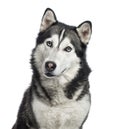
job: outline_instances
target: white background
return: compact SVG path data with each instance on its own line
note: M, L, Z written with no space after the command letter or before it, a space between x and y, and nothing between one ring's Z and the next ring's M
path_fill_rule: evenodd
M77 26L85 20L91 20L93 25L93 30L92 37L88 46L87 56L89 64L92 69L92 72L90 76L90 80L92 97L92 104L90 113L88 118L84 126L84 129L120 129L120 39L120 5L119 0L60 0L1 0L0 3L0 129L10 129L14 123L16 119L17 112L24 92L26 88L30 85L32 72L31 71L29 61L32 48L35 46L35 42L39 29L41 19L45 9L48 7L52 8L55 12L58 20L68 24Z

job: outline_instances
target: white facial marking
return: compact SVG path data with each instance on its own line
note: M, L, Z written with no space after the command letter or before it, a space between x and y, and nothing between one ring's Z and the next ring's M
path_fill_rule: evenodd
M63 29L60 36L60 42L63 38L63 36L65 32L65 29Z
M57 38L60 37L56 34L55 34L51 37L46 39L44 42L51 41L53 42L53 48L57 47L59 43L59 39Z
M34 56L36 64L35 64L40 73L41 77L43 77L41 76L47 77L45 73L46 71L45 64L47 61L51 61L55 63L56 65L56 67L55 70L51 73L55 76L50 77L51 79L57 77L55 78L59 78L59 83L62 83L63 85L73 79L76 75L80 67L80 58L78 58L75 52L75 49L70 40L68 37L65 37L61 42L59 48L58 47L59 42L60 40L58 35L56 34L54 35L53 35L49 38L48 38L41 44L37 46ZM47 41L51 41L53 45L50 48L46 43ZM69 46L72 50L69 52L65 51L65 48ZM61 33L61 38L62 40L65 31L64 29Z

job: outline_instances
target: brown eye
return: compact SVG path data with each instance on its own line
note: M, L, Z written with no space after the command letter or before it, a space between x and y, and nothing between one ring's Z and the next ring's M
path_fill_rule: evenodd
M48 47L53 47L53 42L51 41L47 41L46 44Z
M73 49L69 46L67 46L64 50L64 51L69 52L73 51L71 50Z

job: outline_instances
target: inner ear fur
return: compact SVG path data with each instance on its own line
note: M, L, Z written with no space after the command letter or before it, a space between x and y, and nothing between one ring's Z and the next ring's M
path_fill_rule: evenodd
M49 8L47 8L44 13L43 17L42 18L40 29L40 32L44 31L50 27L51 25L57 21L56 16L53 10Z
M88 44L89 41L92 33L92 23L90 21L86 21L84 22L77 27L76 29L79 36L81 40L84 44Z

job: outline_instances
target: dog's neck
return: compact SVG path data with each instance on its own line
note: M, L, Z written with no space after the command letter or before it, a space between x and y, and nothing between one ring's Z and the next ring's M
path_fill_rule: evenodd
M75 102L78 98L82 97L82 92L87 92L89 89L89 85L87 80L85 80L81 82L80 81L76 82L76 85L75 83L72 85L68 85L66 82L66 86L64 83L64 86L59 83L58 79L54 78L49 79L45 78L41 80L35 80L35 84L37 88L37 91L40 96L42 96L42 98L52 105L57 105L69 102L70 101L74 101L75 99Z
M41 81L43 87L44 87L51 99L51 103L54 105L61 104L67 101L68 101L68 99L65 95L64 90L65 86L65 82L63 86L62 81L64 80L53 78L51 79L45 79Z
M54 78L49 79L47 78L42 79L44 78L41 79L43 80L35 80L34 82L37 88L38 93L41 97L42 94L42 97L51 103L51 105L56 105L64 103L69 100L66 96L64 91L65 85L64 86L59 83L58 79Z

